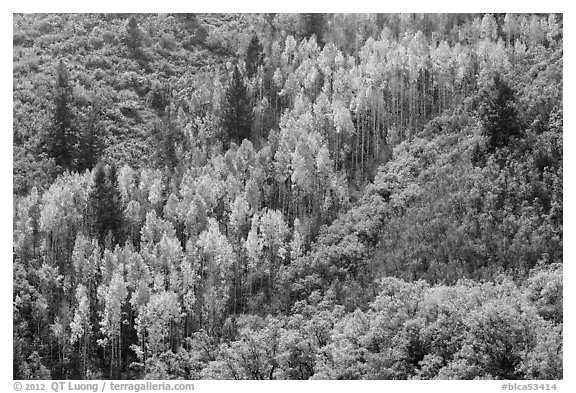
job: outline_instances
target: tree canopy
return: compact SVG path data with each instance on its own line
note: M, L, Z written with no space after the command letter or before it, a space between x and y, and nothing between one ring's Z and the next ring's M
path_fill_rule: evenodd
M13 14L13 60L13 377L18 379L563 379L563 17L547 14Z

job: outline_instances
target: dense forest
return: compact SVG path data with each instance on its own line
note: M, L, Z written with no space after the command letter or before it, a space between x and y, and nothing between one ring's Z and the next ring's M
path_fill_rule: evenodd
M563 16L549 14L13 14L13 378L22 379L559 379L563 378Z

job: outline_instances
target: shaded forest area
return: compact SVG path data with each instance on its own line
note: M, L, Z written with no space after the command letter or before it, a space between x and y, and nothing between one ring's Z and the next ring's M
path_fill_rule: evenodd
M561 379L563 374L563 138L563 15L478 14L152 14L15 14L13 28L13 187L13 377L21 379Z

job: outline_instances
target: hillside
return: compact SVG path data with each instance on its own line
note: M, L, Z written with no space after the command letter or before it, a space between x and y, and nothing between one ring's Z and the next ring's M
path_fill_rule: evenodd
M321 14L14 15L14 298L14 379L561 379L563 374L563 251L563 19L559 15L476 14Z

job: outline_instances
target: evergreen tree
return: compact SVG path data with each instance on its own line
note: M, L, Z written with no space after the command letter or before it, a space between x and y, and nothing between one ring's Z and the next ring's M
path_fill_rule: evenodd
M104 219L107 207L105 206L106 194L106 175L104 165L100 162L94 170L93 179L93 187L89 197L89 223L91 235L97 238L102 245L106 228L105 227Z
M489 139L489 149L501 148L507 145L511 137L515 137L520 135L520 129L516 111L514 104L514 95L512 90L501 78L499 74L495 74L489 78L489 82L480 90L480 103L478 111L483 127L483 132Z
M107 171L102 163L98 163L94 171L94 182L92 190L89 197L89 225L92 236L96 237L101 245L104 245L106 238L111 235L112 246L118 243L122 240L122 216L121 199L117 184L117 177L115 165L110 166Z
M247 77L250 78L257 73L258 67L262 65L263 61L263 48L256 34L253 34L252 38L247 49L246 58L246 69Z
M57 79L54 94L54 102L55 106L52 124L49 130L46 146L47 152L55 161L55 163L63 169L71 170L75 169L74 160L74 151L76 144L77 136L75 126L75 122L72 105L73 95L72 87L69 80L69 73L62 59L57 68Z
M108 230L112 233L114 245L118 243L123 243L123 209L121 203L121 196L119 190L117 169L113 163L108 170L108 193L107 197L108 211L107 221L109 224Z
M232 78L225 95L225 99L223 105L223 125L229 139L240 145L243 139L250 139L250 135L253 118L252 108L245 84L242 79L239 69L235 66Z
M161 122L157 123L154 128L154 137L158 146L159 164L164 167L168 167L172 172L178 164L177 145L182 142L183 136L181 131L173 119L170 111L167 111Z
M324 23L325 24L324 14L318 13L306 13L300 15L301 33L304 38L309 38L313 35L315 35L317 44L322 47L324 43L323 38Z

